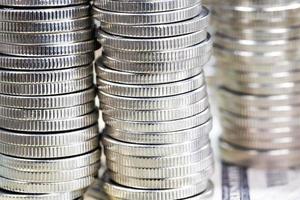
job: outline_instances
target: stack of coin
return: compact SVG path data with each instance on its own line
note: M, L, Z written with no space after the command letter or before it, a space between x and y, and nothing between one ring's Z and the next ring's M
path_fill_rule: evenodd
M103 48L103 55L96 63L97 81L100 104L106 126L102 140L106 157L108 170L103 184L104 192L112 199L154 199L158 200L187 199L205 199L211 188L209 180L213 170L213 158L209 138L212 122L202 67L211 57L212 42L207 30L209 19L209 11L197 0L176 0L158 1L154 0L144 1L135 0L129 1L99 0L94 2L94 13L95 19L100 21L101 27L98 31L98 40Z
M216 28L215 47L221 83L219 90L219 103L224 131L221 141L221 147L224 159L242 165L260 167L286 167L300 164L299 126L300 112L300 86L299 49L300 37L300 1L296 0L290 1L275 0L269 1L247 0L227 0L221 5L216 3L213 9Z
M15 0L0 0L0 138L0 199L42 199L61 200L74 199L82 196L85 188L91 184L99 168L100 153L98 148L99 144L97 119L99 115L94 103L95 95L95 88L93 84L93 59L94 43L91 25L90 8L87 0L29 0L25 1Z

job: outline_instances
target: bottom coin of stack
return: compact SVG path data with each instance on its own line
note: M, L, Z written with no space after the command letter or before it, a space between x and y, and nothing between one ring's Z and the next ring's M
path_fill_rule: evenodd
M92 185L86 193L84 197L85 200L101 200L114 199L118 200L127 199L157 199L161 197L163 199L172 199L176 197L180 198L182 196L187 196L188 193L193 193L192 190L197 190L196 188L188 187L183 188L175 190L176 189L170 190L172 189L161 191L162 192L157 191L145 190L141 189L136 191L134 188L128 188L121 185L115 183L111 181L106 174L102 179L98 180L94 185ZM206 190L200 194L187 198L190 200L207 200L211 199L214 190L212 182L209 182ZM109 191L117 196L122 193L127 198L123 198L113 197L109 198L107 194L103 191Z

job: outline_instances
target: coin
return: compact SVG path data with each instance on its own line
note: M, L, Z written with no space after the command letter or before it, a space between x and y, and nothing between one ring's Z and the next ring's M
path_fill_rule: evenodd
M200 2L175 0L159 1L117 1L105 0L94 4L94 18L99 26L97 40L103 47L102 57L96 61L97 85L100 106L106 126L102 140L108 169L101 181L102 192L107 198L116 199L157 199L164 200L187 199L198 195L207 190L209 180L213 171L213 162L209 136L212 124L211 113L208 101L203 66L209 61L212 51L212 40L207 31L209 16L209 10L202 6Z

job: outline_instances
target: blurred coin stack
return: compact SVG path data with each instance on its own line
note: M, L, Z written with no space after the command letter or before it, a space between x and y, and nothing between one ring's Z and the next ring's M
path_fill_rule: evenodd
M91 25L90 8L87 0L29 0L25 1L15 0L0 0L0 138L0 189L0 199L42 199L61 200L74 199L82 196L84 189L91 184L98 170L100 157L97 119L98 115L94 102L95 94L93 83L93 59L94 43Z
M300 70L299 65L300 51L300 0L287 1L275 0L270 1L248 0L225 0L222 5L214 5L213 12L217 33L215 39L215 51L218 61L218 67L221 83L219 91L219 104L221 112L221 120L224 130L221 141L221 147L224 159L242 165L260 167L286 167L300 164L300 134Z
M211 193L212 187L209 180L213 172L213 158L209 138L212 122L202 67L209 59L211 55L212 42L207 30L209 19L209 11L197 0L173 0L161 1L151 0L147 1L131 0L116 1L112 0L99 0L94 2L94 17L101 22L101 27L98 31L98 41L103 45L103 56L97 61L96 68L101 110L106 127L102 141L104 146L108 171L104 178L103 188L109 197L115 199L152 199L161 200L184 199L206 199L207 193Z

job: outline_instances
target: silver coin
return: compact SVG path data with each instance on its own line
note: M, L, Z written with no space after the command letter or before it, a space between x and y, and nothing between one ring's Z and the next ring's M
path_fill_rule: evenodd
M276 128L292 126L298 126L298 122L297 124L298 119L291 116L287 117L275 117L263 118L245 117L225 111L221 111L221 116L223 121L227 121L238 126L251 128L250 127L260 128L264 129L265 128Z
M39 172L52 171L56 171L73 170L77 168L81 168L92 164L98 162L100 162L100 159L101 153L99 149L95 149L95 150L89 152L85 154L75 156L66 158L44 159L37 159L21 158L9 156L1 154L0 155L1 165L5 167L23 171Z
M54 33L21 33L17 32L7 33L0 33L0 42L2 43L19 44L57 44L73 42L79 42L88 40L92 39L93 35L92 30L90 29L85 29L83 30L74 31L70 32Z
M138 73L152 74L175 73L184 72L184 71L193 69L199 67L197 68L202 68L209 60L211 56L211 51L208 51L207 54L203 54L202 56L181 60L177 60L173 61L171 60L168 62L160 61L154 62L138 61L134 61L120 60L109 57L104 55L100 57L97 63L103 63L105 66L115 70L117 70L125 72Z
M174 82L190 78L202 72L202 67L198 65L193 68L176 72L164 73L139 73L127 72L111 69L107 67L105 67L102 63L98 62L97 61L96 71L97 77L108 81L129 84L145 84L143 83L152 84L160 84L168 82Z
M246 94L253 95L261 95L261 96L265 95L269 96L276 95L289 94L298 93L299 91L299 81L295 81L295 82L291 81L279 83L266 83L268 84L260 83L247 83L241 82L237 80L232 80L226 79L225 83L227 88L234 91Z
M93 66L91 63L90 65L77 67L58 70L36 71L24 71L6 70L0 69L0 82L13 83L34 83L32 84L39 83L60 82L71 81L75 79L81 79L89 76L92 75L93 71Z
M208 39L203 42L199 43L198 44L187 48L167 51L154 51L150 52L130 51L124 51L116 49L109 48L105 48L103 52L104 55L110 57L114 59L121 60L139 62L167 62L190 59L192 58L205 56L207 53L211 52L212 44L212 40L210 35L208 35Z
M166 24L144 25L134 25L118 24L114 24L106 22L101 22L101 29L109 33L116 35L131 37L140 38L152 38L169 37L178 35L182 35L200 31L206 30L208 26L210 17L208 9L203 6L201 12L195 17L188 20Z
M152 110L157 109L161 110L166 109L172 109L189 105L197 102L204 98L207 94L206 89L206 85L202 85L202 86L192 91L186 93L180 94L173 96L157 97L155 98L151 97L145 98L123 97L108 94L99 90L99 97L101 102L112 107L123 109L140 110ZM1 100L1 94L0 97Z
M100 161L99 163L95 163L91 165L71 170L57 171L34 172L28 171L22 171L4 167L0 165L0 173L2 177L15 180L32 182L39 183L59 182L63 182L70 181L78 179L96 174L100 167Z
M244 147L245 148L261 150L285 149L290 149L299 148L299 144L297 143L298 137L275 138L263 139L258 139L254 137L247 137L247 133L244 133L245 137L237 136L233 134L228 133L226 129L222 135L222 139L223 141L227 141L234 145L239 145Z
M73 31L79 30L86 29L91 27L91 18L89 17L81 17L83 18L78 18L70 20L64 20L66 19L51 21L0 21L0 28L1 32L9 33L13 32L16 33L22 32L29 33L55 33Z
M174 109L156 110L128 110L117 108L112 107L104 104L100 104L100 108L102 112L104 114L113 118L129 121L145 121L143 122L150 121L150 122L157 121L166 121L180 119L196 115L197 114L202 112L209 107L208 97L206 97L203 99L193 104ZM1 106L0 108L0 117L1 115Z
M245 133L253 138L257 138L263 140L269 139L272 138L274 139L285 138L297 137L297 133L299 132L299 128L297 127L285 126L287 127L262 128L254 127L246 128L248 127L243 127L236 125L230 123L224 120L222 123L222 126L225 131L230 132L230 131L238 136L241 135L243 136L244 132ZM264 135L261 134L263 131Z
M78 105L87 103L94 100L95 96L95 88L92 87L85 90L71 93L67 94L63 94L51 96L20 96L8 95L0 94L0 105L4 107L18 108L29 109L52 109L70 107Z
M10 130L20 131L27 132L46 132L44 131L58 132L71 130L75 130L80 128L87 127L97 122L98 117L98 113L96 109L94 111L84 115L72 118L63 119L51 120L36 120L16 119L4 118L0 118L0 126Z
M119 154L130 156L152 157L157 156L157 157L168 156L174 156L179 154L183 154L196 151L204 146L208 143L208 137L204 138L198 138L192 141L188 141L183 143L171 144L156 145L146 144L135 144L122 142L106 136L104 136L102 140L105 150L107 150L115 152Z
M84 54L92 52L95 49L94 40L87 40L89 41L84 41L75 43L71 43L51 44L12 44L0 43L0 49L1 47L0 53L2 53L7 55L18 56L62 56L71 55Z
M164 51L180 49L189 47L197 44L207 39L207 31L205 30L195 32L188 34L177 36L161 38L154 39L152 38L147 39L143 38L140 39L136 38L121 37L109 34L103 31L99 30L98 32L99 36L98 35L98 40L102 45L104 49L107 47L121 50L138 51Z
M132 167L151 168L159 168L172 167L176 166L185 165L188 163L192 163L199 162L212 155L212 150L210 144L205 144L207 145L203 147L194 152L189 152L185 154L182 154L170 156L163 156L145 157L135 156L137 157L124 155L108 150L110 149L105 149L105 154L108 161L112 161L119 164L120 165Z
M96 102L92 101L85 104L82 104L77 106L69 107L61 109L30 109L14 108L4 107L0 106L0 117L15 119L19 119L40 120L49 120L64 119L76 117L84 115L91 112L97 107L95 107L95 103Z
M80 79L76 79L62 82L37 83L39 82L33 83L15 83L1 82L0 86L0 90L2 94L11 95L32 96L43 96L48 95L46 96L61 94L73 93L78 91L85 90L93 86L93 76L91 75Z
M93 10L94 18L102 22L103 21L109 23L125 24L136 25L160 24L164 24L169 23L186 20L192 18L196 16L200 13L201 9L200 3L191 7L189 7L182 9L169 11L165 12L149 13L127 13L113 12L99 9L93 6Z
M121 175L116 173L110 172L109 172L111 179L117 183L130 187L138 189L150 189L155 190L167 189L180 188L192 185L196 185L197 183L201 183L206 184L208 181L208 177L212 175L210 174L206 174L205 172L195 173L197 174L188 175L181 177L172 178L156 179L147 179L135 178Z
M95 124L91 126L83 129L72 131L67 132L49 133L45 134L41 133L32 133L16 132L0 129L0 139L2 143L3 143L22 146L35 147L66 146L66 145L82 143L83 142L91 139L98 136L99 132L98 128L98 124Z
M174 189L156 190L139 189L129 188L116 184L108 180L107 179L103 185L104 191L110 196L119 198L124 199L129 199L133 200L135 199L156 200L169 200L182 199L190 197L200 193L204 191L207 187L207 183L203 183L203 182L193 185L191 185Z
M109 126L107 126L104 132L111 137L121 141L132 143L147 144L171 144L184 142L193 140L197 138L200 138L207 137L212 128L212 119L209 119L208 121L201 125L190 129L173 132L161 133L160 132L156 133L152 133L136 132L126 131L118 129L115 129Z
M261 26L270 27L278 25L292 26L300 23L295 21L299 13L300 5L298 2L293 2L293 3L280 6L275 6L271 5L258 7L251 6L245 7L233 6L229 6L215 7L214 12L218 17L219 20L227 23L231 20L235 19L236 25L241 24L246 24L252 26Z
M0 5L4 6L15 7L49 7L56 7L74 5L86 3L89 1L85 0L30 0L26 1L12 0L1 0L0 3Z
M160 121L148 122L140 121L142 122L134 121L129 121L112 118L106 115L103 115L103 118L107 125L108 125L117 129L121 129L125 131L142 132L152 133L155 132L169 132L183 130L198 126L205 123L207 121L211 118L211 112L209 107L202 112L197 114L196 115L181 119L166 121Z
M299 165L299 149L287 149L281 150L283 149L273 150L257 150L251 149L241 148L234 146L220 140L221 153L224 160L228 162L233 163L244 166L249 166L259 168L269 169L280 168L285 168L297 165Z
M11 144L7 144L2 142L0 142L0 153L7 155L14 156L16 156L28 158L58 158L74 156L79 155L86 153L95 149L99 146L99 140L98 136L88 140L80 143L69 144L64 146L47 146L43 147L39 146L40 147L32 146L24 146Z
M267 117L298 117L300 108L299 105L295 105L275 106L264 106L266 107L261 106L261 107L257 106L243 105L233 102L232 101L231 103L229 99L219 103L219 105L220 109L234 113L240 115L244 117L269 118Z
M264 107L269 106L279 106L294 105L299 103L299 99L300 97L298 93L287 94L271 95L256 95L244 94L228 90L228 89L224 88L220 88L218 91L220 96L225 99L230 99L234 102L245 105L250 106L260 106Z
M87 16L89 15L89 5L77 5L79 6L75 6L61 7L53 9L49 8L39 9L31 9L9 8L4 8L0 9L0 15L1 21L44 21L61 20L74 19Z
M226 64L232 63L243 64L246 66L253 65L252 67L253 69L258 68L262 65L265 69L267 65L274 65L279 64L291 63L295 63L299 62L295 58L299 57L299 52L297 51L280 51L266 52L261 52L258 54L256 54L250 51L237 51L229 50L215 44L214 46L214 50L215 54L219 61L224 62L228 63ZM257 65L255 68L254 64L255 65ZM294 68L296 67L291 67Z
M262 1L258 0L228 0L223 3L227 5L232 5L249 6L265 6L272 5L276 6L279 5L283 5L290 4L296 2L293 0L266 0Z
M15 193L7 191L0 191L0 196L2 200L62 200L60 199L69 200L73 200L76 198L80 197L85 192L82 190L78 190L76 191L69 192L63 193L59 193L43 194L37 195L39 194L25 194Z
M38 70L56 70L87 65L93 62L94 58L94 57L93 53L86 53L88 54L71 55L55 57L18 57L1 55L0 58L0 67L4 69L17 70L33 71Z
M43 183L27 182L19 181L8 179L5 178L0 176L0 184L1 188L11 191L25 193L29 193L33 191L35 191L36 194L53 193L67 192L86 188L88 186L94 181L94 177L90 176L79 179L66 182L61 182Z
M217 72L220 73L220 80L221 78L223 82L225 82L229 79L234 79L240 82L245 83L249 83L270 84L275 84L280 83L291 82L293 81L298 82L300 80L299 76L300 74L300 70L295 69L295 70L286 71L282 72L269 72L271 73L263 72L245 72L232 69L221 69Z
M299 38L300 34L300 30L299 27L284 27L286 26L278 27L272 27L265 29L267 28L261 27L249 27L251 28L243 27L238 27L233 24L225 24L221 22L215 21L214 20L215 26L219 27L218 28L218 32L222 33L222 34L236 38L242 38L246 40L257 40L261 41L272 40L286 40L294 38Z
M112 82L100 79L97 79L97 83L98 89L106 93L119 96L128 97L160 97L171 96L185 93L196 89L202 86L205 82L203 73L200 74L185 80L170 83L156 84L131 85Z
M190 7L196 4L202 3L198 0L168 0L163 2L151 1L120 1L116 2L112 0L96 0L94 3L95 6L104 10L107 10L119 12L131 12L136 13L143 12L141 13L150 12L148 13L157 12L166 12L164 11L183 9L183 8Z
M137 178L148 179L159 179L177 177L183 177L189 174L196 174L197 172L201 172L205 171L206 172L210 171L210 174L213 170L213 166L214 166L212 157L210 156L199 162L171 167L163 168L147 168L131 167L119 165L118 163L113 162L109 162L108 161L107 166L109 170L122 175L125 176Z
M254 53L258 53L263 52L263 53L281 51L289 51L296 50L298 45L300 42L299 38L294 38L283 40L285 39L269 40L260 40L256 39L252 40L242 39L233 38L232 36L227 36L221 33L216 33L215 36L214 40L215 44L221 46L226 49L229 49L239 51L250 51Z

